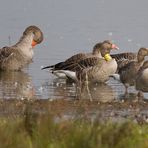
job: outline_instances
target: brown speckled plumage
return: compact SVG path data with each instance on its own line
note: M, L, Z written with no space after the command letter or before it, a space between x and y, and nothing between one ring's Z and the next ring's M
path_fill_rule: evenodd
M76 75L79 82L83 82L88 81L95 83L93 82L104 82L108 80L110 75L116 72L117 68L117 63L114 58L113 60L112 58L107 61L104 58L92 57L91 58L87 58L82 60L78 63L78 67L76 71ZM112 48L112 44L108 43L104 43L106 44L101 45L100 50L102 57L103 57L107 54L110 54L110 52Z
M116 60L118 65L117 72L118 73L120 69L129 63L133 60L136 60L137 58L137 53L129 52L125 52L125 53L111 54L111 57L115 59Z
M44 67L41 69L45 69L50 68L50 71L54 73L54 71L59 70L68 70L73 71L75 72L77 68L76 68L80 60L81 61L83 59L87 58L96 57L100 57L100 58L102 57L100 52L100 48L102 44L107 43L111 43L111 41L107 40L104 41L99 43L97 43L93 48L93 52L91 53L80 53L73 56L69 58L63 62L57 63L57 64ZM118 65L117 72L118 74L119 69L123 67L127 64L132 60L138 59L137 58L137 54L132 52L124 52L126 53L111 54L111 57L115 59L116 60Z
M65 70L76 71L75 65L76 67L78 63L82 60L87 58L91 58L95 57L93 58L97 57L102 58L100 51L100 49L102 45L108 43L106 44L112 45L111 41L107 40L104 41L99 43L97 43L93 48L93 49L92 53L79 53L75 55L72 56L63 62L57 63L57 64L44 67L41 69L45 69L50 68L52 72L53 71L60 70Z
M75 71L75 68L74 68L77 63L81 60L89 57L101 57L100 51L97 49L101 47L102 42L95 45L97 45L97 48L94 46L92 53L79 53L72 56L66 60L62 62L60 62L54 65L50 65L42 68L42 69L46 69L49 68L53 71L60 70L66 70Z
M136 77L136 89L143 92L148 92L148 61L145 61L143 65L139 70Z
M120 77L121 82L123 83L126 89L127 92L127 90L128 86L132 86L135 85L135 81L137 73L142 65L143 65L145 56L148 56L148 49L146 48L140 48L137 55L137 60L131 61L127 64L121 68L120 69L119 71Z

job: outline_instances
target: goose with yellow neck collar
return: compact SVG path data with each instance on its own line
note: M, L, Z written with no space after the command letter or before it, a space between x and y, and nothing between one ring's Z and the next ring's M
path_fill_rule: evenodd
M100 48L100 52L103 58L94 57L90 58L86 58L80 61L77 65L76 75L77 77L78 82L83 82L81 83L88 81L86 82L98 83L102 83L106 82L109 78L110 75L115 73L117 69L117 63L115 59L110 56L110 51L113 49L118 49L116 45L115 47L115 44L111 44L107 43L106 44L102 44Z
M102 58L104 59L101 54L100 49L103 48L108 48L112 49L113 48L118 49L118 47L109 40L105 40L105 41L97 43L93 48L93 49L92 53L79 53L75 55L72 56L66 60L62 62L60 62L54 65L50 65L42 68L43 69L50 69L50 73L54 74L55 75L60 78L67 78L67 80L71 80L71 79L75 81L77 80L76 76L76 72L78 68L79 70L79 63L84 60L88 58L92 59L94 58L98 59ZM110 55L107 54L106 57L107 61L108 60L111 58ZM87 62L84 64L91 65L91 63L87 63ZM92 63L93 65L93 61L91 61Z

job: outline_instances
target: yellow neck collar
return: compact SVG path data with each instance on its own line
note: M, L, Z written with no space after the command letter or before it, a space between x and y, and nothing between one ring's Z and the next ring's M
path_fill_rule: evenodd
M105 58L106 61L109 61L113 58L109 55L111 54L105 54L104 58Z

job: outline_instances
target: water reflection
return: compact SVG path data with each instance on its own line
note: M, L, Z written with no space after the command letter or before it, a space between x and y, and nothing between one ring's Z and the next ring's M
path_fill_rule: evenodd
M125 94L127 93L124 94L120 94L119 97L120 100L125 102L128 101L132 101L130 102L135 101L137 101L138 100L136 91L135 93L133 92L129 93Z
M104 102L123 101L129 101L127 100L133 101L138 98L137 97L137 92L134 88L134 87L129 89L129 93L126 97L124 93L124 88L122 84L113 80L111 80L106 84L89 84L89 93L86 87L82 90L81 91L81 96L78 92L76 88L76 84L74 83L67 83L65 79L57 79L59 78L47 80L39 86L34 88L33 84L32 83L32 78L29 74L22 71L23 72L0 72L0 99L33 99L31 98L40 99L47 99L51 100L56 99L76 99L78 98L82 100L86 100L90 99L90 95L93 102L93 100L100 102Z
M34 95L34 90L32 84L31 77L26 73L22 71L23 72L0 72L0 98L3 99L25 99L25 98L29 99L33 97Z
M111 102L118 98L117 97L115 90L110 86L107 84L89 84L89 93L88 91L86 87L85 87L81 90L81 94L79 93L79 89L77 88L75 83L67 83L66 80L57 78L55 80L54 78L52 82L44 83L43 88L43 90L45 90L49 93L47 94L49 99L63 99L61 98L68 99L82 99L86 100L90 99L90 94L92 99L93 100L97 100L99 102ZM43 93L45 94L46 92L44 91Z
M116 94L112 88L112 87L107 84L103 83L100 84L99 83L95 84L89 84L88 86L88 90L87 87L83 88L83 89L81 93L81 98L84 99L90 99L91 96L92 101L95 100L99 101L100 102L110 102L115 101L116 97L117 98Z
M55 78L57 79L53 79L53 81L44 83L43 88L44 90L46 90L43 92L45 96L45 93L46 93L46 96L47 98L52 99L60 99L62 98L67 99L71 99L75 98L75 92L76 88L74 83L66 83L66 80L65 79L61 79ZM49 93L47 94L46 92L45 91L46 91Z

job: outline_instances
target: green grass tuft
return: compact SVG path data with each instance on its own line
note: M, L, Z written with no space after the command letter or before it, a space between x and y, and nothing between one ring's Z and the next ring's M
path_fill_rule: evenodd
M6 147L25 148L83 148L124 148L128 147L133 148L144 148L148 147L148 125L144 124L143 125L139 125L136 123L131 122L117 123L105 122L107 123L98 123L97 121L92 123L88 121L82 119L56 122L55 121L54 117L48 114L44 115L39 115L28 113L22 118L19 117L14 119L10 118L8 119L4 118L0 118L0 146L4 148Z

